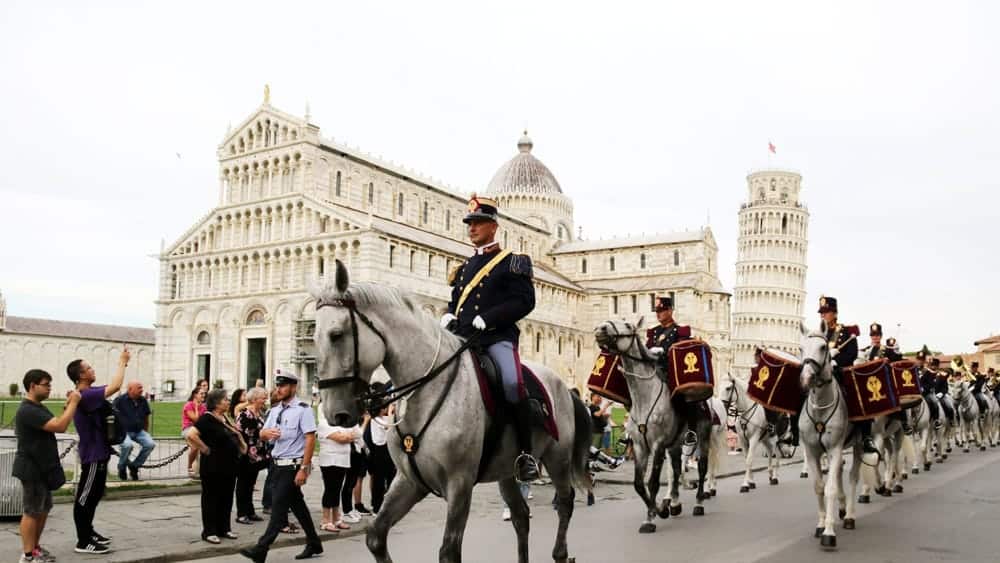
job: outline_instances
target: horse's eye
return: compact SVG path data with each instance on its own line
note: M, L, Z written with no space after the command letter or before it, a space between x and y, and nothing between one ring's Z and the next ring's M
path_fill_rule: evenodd
M341 338L342 334L343 333L337 332L330 332L328 335L329 340L331 344L336 342L337 340Z

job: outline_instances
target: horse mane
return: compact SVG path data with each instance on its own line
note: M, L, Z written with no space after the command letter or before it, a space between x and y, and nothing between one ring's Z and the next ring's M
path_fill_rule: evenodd
M319 302L330 301L347 298L354 300L358 305L367 306L387 305L391 307L404 307L414 313L417 309L410 294L395 287L374 282L362 282L350 284L346 292L342 293L337 288L334 280L327 280L323 285L313 288L310 292Z

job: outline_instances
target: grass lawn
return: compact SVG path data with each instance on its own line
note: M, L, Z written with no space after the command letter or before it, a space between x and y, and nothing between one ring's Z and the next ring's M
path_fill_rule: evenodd
M154 437L161 437L180 438L181 414L183 403L179 402L155 402L150 403L152 414L150 418L151 432ZM5 427L12 422L20 402L8 400L0 402L0 425ZM46 401L45 406L57 416L62 413L65 401L61 400ZM66 432L76 433L72 423Z

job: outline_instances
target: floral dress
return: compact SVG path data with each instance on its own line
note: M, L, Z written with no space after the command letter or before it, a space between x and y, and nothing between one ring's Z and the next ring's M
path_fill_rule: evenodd
M248 462L254 465L264 465L268 463L270 459L270 454L265 442L261 440L260 433L264 424L264 419L259 415L254 414L248 407L242 411L238 416L236 425L242 434L247 445L247 458Z

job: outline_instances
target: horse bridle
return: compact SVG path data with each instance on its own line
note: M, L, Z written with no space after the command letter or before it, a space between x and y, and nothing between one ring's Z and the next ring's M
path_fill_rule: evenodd
M351 332L353 348L353 363L352 376L328 379L319 379L317 386L321 390L345 384L353 384L366 383L361 376L359 349L358 328L357 320L359 319L380 338L383 344L387 346L387 342L384 336L367 316L357 309L356 301L347 297L319 301L316 306L317 311L324 307L345 308L349 311ZM360 399L365 402L372 397L366 392Z
M632 332L626 333L619 332L617 327L614 322L604 323L614 330L614 334L608 334L609 337L615 339L627 338L632 342L626 350L630 350L634 346L640 351L640 357L633 356L627 352L617 352L621 355L638 362L647 363L655 363L657 359L649 355L649 354L639 339L638 333L630 323L625 323L626 327Z
M813 358L803 358L803 364L805 365L809 364L814 366L818 373L822 373L826 366L830 364L832 360L832 356L827 348L823 363L822 364ZM829 379L815 384L815 388L821 388L831 383L834 378L832 377ZM827 340L824 336L816 334L809 334L808 338L819 338L825 341Z

